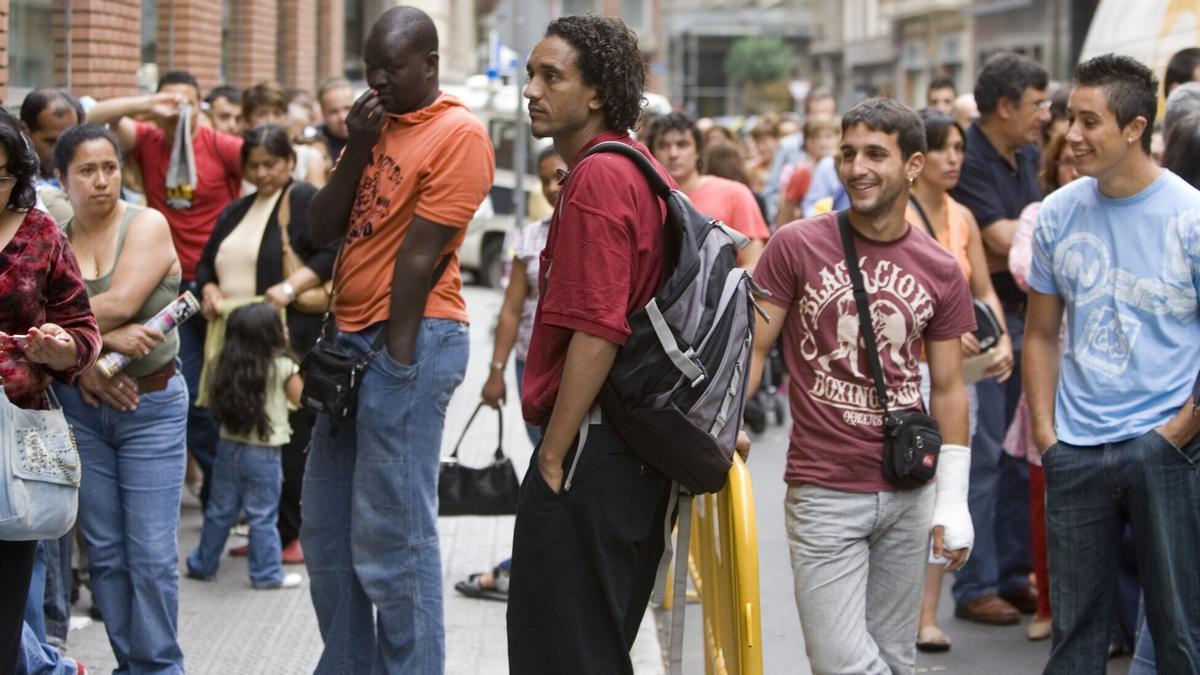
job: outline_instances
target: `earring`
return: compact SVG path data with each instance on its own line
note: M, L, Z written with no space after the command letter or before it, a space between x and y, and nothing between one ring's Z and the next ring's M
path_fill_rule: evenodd
M1135 139L1127 139L1127 144L1128 146L1132 146L1135 142Z

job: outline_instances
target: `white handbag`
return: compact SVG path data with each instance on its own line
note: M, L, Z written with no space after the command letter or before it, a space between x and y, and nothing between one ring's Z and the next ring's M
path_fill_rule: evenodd
M0 540L21 541L59 538L70 530L76 519L78 504L78 492L82 470L74 436L52 389L47 389L50 410L30 410L19 408L10 402L0 381Z

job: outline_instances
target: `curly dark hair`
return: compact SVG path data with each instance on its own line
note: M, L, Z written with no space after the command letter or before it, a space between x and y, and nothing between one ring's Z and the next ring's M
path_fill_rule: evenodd
M239 435L255 435L264 440L271 435L273 428L266 411L267 388L274 373L274 361L277 356L287 354L287 342L279 310L267 303L253 303L235 309L227 319L225 341L219 356L210 388L211 410L215 419L232 433Z
M19 122L6 107L0 105L0 144L4 149L7 156L6 174L16 177L16 182L11 189L6 207L13 211L24 211L35 206L37 200L35 182L39 169L40 163L32 144L24 136Z
M595 87L598 97L602 100L606 125L613 131L626 131L635 127L644 105L645 65L638 47L636 34L619 18L586 14L565 16L551 21L546 30L546 36L558 36L571 45L578 53L578 65L586 85Z

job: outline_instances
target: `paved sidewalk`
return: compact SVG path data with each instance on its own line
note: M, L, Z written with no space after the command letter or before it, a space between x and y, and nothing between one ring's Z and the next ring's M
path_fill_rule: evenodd
M224 557L216 582L202 582L180 577L179 632L189 674L311 673L320 655L322 644L306 584L298 589L257 591L249 586L245 558ZM446 672L452 675L501 675L508 672L504 603L467 599L453 590L454 583L509 556L514 518L510 517L461 517L439 519L444 580L447 657ZM464 292L473 321L470 365L464 383L450 403L442 454L449 453L476 404L491 355L492 329L501 298L498 291L469 287ZM92 624L69 634L69 653L87 664L91 673L108 673L116 666L102 624ZM504 446L522 476L532 450L521 423L511 364L509 372L509 401L505 409ZM497 430L496 416L481 414L465 441L460 455L467 464L484 464L494 450ZM657 675L663 672L661 652L653 621L653 612L648 612L632 654L638 675ZM181 509L180 560L198 543L202 516L195 501L187 495ZM74 610L83 615L89 603L85 598ZM245 540L232 535L228 546L243 544ZM288 570L304 572L302 565Z

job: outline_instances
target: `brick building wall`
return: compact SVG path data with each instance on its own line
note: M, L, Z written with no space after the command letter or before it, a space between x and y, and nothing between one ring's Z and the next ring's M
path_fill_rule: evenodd
M223 82L244 88L262 80L278 80L286 87L298 87L314 91L323 78L345 75L346 9L352 2L369 26L383 9L402 0L158 0L151 11L143 6L147 0L51 0L48 41L37 40L28 56L47 75L45 83L14 83L9 65L9 22L12 0L0 0L0 100L6 100L9 91L38 85L69 86L74 94L104 98L138 93L142 55L142 21L144 8L153 18L154 63L159 75L169 70L187 70L197 77L202 93ZM474 72L476 59L475 28L479 6L472 0L409 0L417 4L427 4L443 25L443 67L461 76ZM223 6L228 6L229 16L222 17Z
M9 18L9 0L0 0L0 101L6 100L7 96L8 70L9 36L8 34Z
M282 44L279 45L280 75L284 87L297 87L314 93L317 85L317 53L316 46L318 42L317 19L317 0L279 0L279 26L282 36Z
M279 21L279 3L272 0L232 0L227 45L226 82L244 89L263 80L279 80L278 58L279 34L282 27Z
M172 0L157 3L157 49L156 60L160 73L173 69L187 70L193 74L199 82L202 93L221 82L222 41L221 0Z
M345 43L345 0L318 0L317 17L317 79L322 80L331 77L344 75L345 67L344 61Z
M72 92L79 96L88 95L99 98L136 94L138 89L136 73L140 63L140 0L75 0L71 3L70 42L68 47L66 0L55 0L53 6L54 82L65 84L69 82Z

